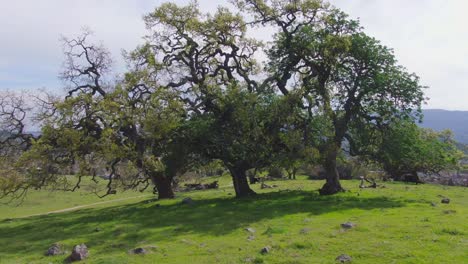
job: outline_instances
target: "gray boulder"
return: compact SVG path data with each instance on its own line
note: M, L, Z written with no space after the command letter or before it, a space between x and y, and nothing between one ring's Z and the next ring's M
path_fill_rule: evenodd
M441 203L448 204L450 203L450 199L448 198L443 198L441 201Z
M340 263L348 263L352 261L352 259L349 255L343 254L339 256L335 259L335 260Z
M141 248L136 248L130 251L130 253L135 254L146 254L147 252L147 250L143 248L139 247Z
M345 229L350 229L356 226L356 224L351 222L345 222L347 223L343 223L342 222L341 227Z
M74 247L69 259L71 262L76 261L80 261L85 259L89 256L89 252L87 246L84 244L80 244L82 245L77 245Z
M263 254L267 254L271 251L271 247L269 246L265 246L265 247L261 249L260 253Z
M54 243L47 251L45 254L47 256L53 256L65 254L64 253L61 245L57 243Z

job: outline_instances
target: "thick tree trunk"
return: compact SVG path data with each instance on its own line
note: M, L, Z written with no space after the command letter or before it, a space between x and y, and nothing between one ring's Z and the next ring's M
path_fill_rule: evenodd
M339 178L339 174L337 168L337 159L338 149L336 147L328 151L324 164L324 168L326 173L326 184L318 191L322 195L330 195L338 193L344 191L340 183Z
M163 175L158 175L160 174L156 175L152 175L151 178L156 190L157 190L158 195L158 199L171 199L175 197L172 187L172 181L170 177L166 177Z
M246 170L241 168L232 167L228 167L229 170L231 174L233 181L234 188L236 193L236 197L239 198L250 196L256 194L249 186L246 175Z

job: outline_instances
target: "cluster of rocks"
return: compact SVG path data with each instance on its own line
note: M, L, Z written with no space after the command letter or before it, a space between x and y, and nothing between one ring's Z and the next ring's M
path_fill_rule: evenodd
M86 245L85 244L75 245L70 255L67 257L66 262L71 262L80 261L86 259L89 255L89 251ZM56 243L55 243L46 251L45 255L48 256L52 256L63 255L68 253L68 251L64 250L63 245Z
M352 262L352 257L346 254L342 254L335 258L335 262L342 263L348 263ZM263 247L262 247L259 252L260 254L265 255L271 253L272 249L272 246L268 245ZM256 230L250 227L244 229L246 231L250 234L248 238L246 239L251 242L254 238L254 234ZM341 224L341 227L345 229L350 229L356 227L356 224L351 222L346 222ZM307 234L310 232L310 228L303 228L305 229L301 229L300 233L303 234ZM250 257L247 262L251 262L251 261Z
M65 259L65 263L67 263L84 260L88 258L89 256L89 251L86 245L85 244L75 245L70 255ZM46 252L45 255L48 256L55 256L68 254L68 251L64 250L64 246L58 243L54 243ZM128 251L129 254L142 255L146 254L148 253L148 249L153 249L158 248L154 246L150 246L146 248L140 247Z
M451 186L461 186L468 187L468 173L464 172L442 172L438 174L429 175L425 175L421 177L425 182Z

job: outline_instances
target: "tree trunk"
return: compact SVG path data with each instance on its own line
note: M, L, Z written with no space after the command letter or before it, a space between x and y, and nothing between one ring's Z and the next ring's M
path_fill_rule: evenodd
M297 168L295 167L293 167L287 170L286 171L288 175L288 179L293 180L297 179L296 178L296 176Z
M165 177L164 175L158 174L156 175L152 175L151 178L156 190L157 190L158 195L158 199L171 199L175 197L172 187L171 181L170 177Z
M246 170L244 169L229 166L228 168L231 174L233 181L234 188L236 193L236 197L239 198L250 196L256 194L252 189L251 190L247 181L246 172Z
M336 159L337 161L338 148L335 146L333 149L329 150L325 159L324 167L326 174L326 184L318 191L322 195L331 195L340 192L344 191L340 183L339 178L339 174L337 168L337 164Z

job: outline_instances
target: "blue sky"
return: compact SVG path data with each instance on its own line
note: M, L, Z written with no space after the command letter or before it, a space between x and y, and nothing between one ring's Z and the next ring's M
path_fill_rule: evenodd
M83 26L89 26L95 33L95 38L103 43L112 52L115 63L114 68L118 71L124 68L120 55L122 49L130 50L140 43L145 30L141 17L163 1L153 0L82 0L78 1L64 0L0 0L0 90L11 90L47 88L53 90L60 90L61 84L57 77L62 63L62 53L59 39L61 35L70 36L77 35ZM360 19L367 32L393 49L401 64L421 77L423 84L430 87L425 93L431 98L426 108L437 108L453 110L468 110L468 30L465 13L468 8L468 1L462 0L332 0L333 4L349 13L351 17ZM202 10L213 10L225 1L199 0ZM257 32L263 39L269 36L264 32ZM173 2L186 3L186 0L178 0Z

